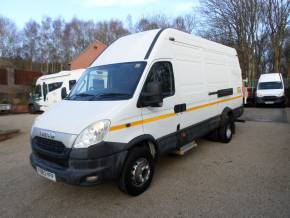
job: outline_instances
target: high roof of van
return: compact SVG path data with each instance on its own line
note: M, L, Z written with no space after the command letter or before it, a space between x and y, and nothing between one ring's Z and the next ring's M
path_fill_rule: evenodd
M259 80L259 82L264 82L277 81L281 81L282 77L280 73L268 73L266 74L261 74Z
M122 37L117 40L110 45L93 63L90 67L108 64L149 60L147 59L170 58L174 58L174 52L170 48L169 43L175 43L180 44L184 46L191 46L195 48L201 48L210 50L215 52L222 53L233 56L237 54L235 49L225 46L221 44L210 41L178 30L170 28L164 29L157 29L133 34Z

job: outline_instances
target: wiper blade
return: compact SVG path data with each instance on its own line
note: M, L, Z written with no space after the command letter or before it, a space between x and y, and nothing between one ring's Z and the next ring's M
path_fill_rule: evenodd
M74 96L77 96L83 97L92 96L96 96L94 94L84 93L79 93Z
M75 94L71 96L66 97L65 99L69 100L74 98L77 97L82 97L95 96L95 95L87 93L77 93L79 94Z
M131 96L129 94L125 93L101 93L96 95L97 97L101 96L99 97L109 96L107 97L116 96Z
M116 97L120 96L125 97L129 97L132 95L125 93L98 93L100 94L96 94L94 97L94 99L97 98L103 98Z

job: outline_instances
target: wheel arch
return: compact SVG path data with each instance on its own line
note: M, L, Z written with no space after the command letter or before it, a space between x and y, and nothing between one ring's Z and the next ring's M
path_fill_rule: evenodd
M152 135L148 134L144 134L144 135L137 136L137 137L133 139L127 144L126 149L129 150L130 150L135 147L140 146L148 146L148 149L149 147L151 153L154 158L154 159L159 157L160 152L159 151L158 144L154 137Z

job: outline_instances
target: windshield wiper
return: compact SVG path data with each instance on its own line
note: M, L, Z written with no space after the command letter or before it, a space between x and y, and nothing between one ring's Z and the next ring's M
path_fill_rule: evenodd
M93 94L86 93L82 92L84 93L79 93L68 97L67 99L71 99L77 97L83 97L96 96Z
M101 93L97 94L93 97L100 98L113 97L122 96L126 97L130 97L132 95L125 93Z

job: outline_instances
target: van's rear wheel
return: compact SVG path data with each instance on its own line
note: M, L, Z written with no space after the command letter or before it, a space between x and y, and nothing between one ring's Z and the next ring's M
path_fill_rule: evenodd
M219 140L224 143L227 143L231 141L233 133L234 133L235 125L233 120L228 116L226 116L222 121L221 125L218 131Z
M133 196L136 196L142 193L149 187L153 177L154 169L153 158L148 148L144 147L137 147L132 149L129 153L124 165L119 181L119 188L126 193Z

